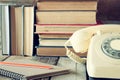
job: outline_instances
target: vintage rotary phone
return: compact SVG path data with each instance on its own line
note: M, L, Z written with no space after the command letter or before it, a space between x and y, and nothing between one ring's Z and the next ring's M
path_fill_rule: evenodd
M77 53L80 53L78 52L85 54L83 53L88 52L90 43L91 42L91 38L95 36L96 35L102 35L112 33L118 33L119 35L120 31L120 25L116 24L108 24L104 25L100 25L92 26L82 29L78 30L75 32L73 34L65 44L65 47L67 51L66 54L68 57L78 63L84 63L86 62L86 58L81 58L76 54ZM69 44L71 44L75 52L77 52L75 54L74 52L73 52L70 50L69 49L67 46ZM104 46L106 45L105 43ZM92 46L94 46L93 44Z

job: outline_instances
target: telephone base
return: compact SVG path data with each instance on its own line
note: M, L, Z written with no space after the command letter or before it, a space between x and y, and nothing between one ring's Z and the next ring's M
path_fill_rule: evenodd
M88 80L120 80L120 59L118 54L116 54L118 53L113 51L118 49L120 54L119 45L120 45L119 43L120 39L120 34L114 33L109 33L107 34L101 35L97 35L92 38L91 41L88 52L87 57L87 72L89 76ZM114 52L115 55L118 55L116 56L113 55L113 56L107 54L111 54L111 52ZM109 46L106 46L107 45L109 45L105 42L109 42L107 41L112 40L109 43L110 47L109 49ZM103 44L104 45L107 47L106 48L107 49L102 48ZM115 42L113 46L110 46L112 45L115 40ZM105 50L108 51L106 55ZM114 46L115 44L119 46L115 46ZM117 44L116 42L117 40ZM110 49L111 48L111 51Z
M120 79L115 79L111 78L113 79L109 78L95 78L89 77L89 79L87 80L120 80Z
M87 69L86 72L86 80L120 80L120 79L110 78L102 78L90 77L87 72Z

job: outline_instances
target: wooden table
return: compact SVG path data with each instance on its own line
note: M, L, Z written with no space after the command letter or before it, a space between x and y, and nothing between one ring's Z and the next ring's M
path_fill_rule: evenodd
M71 69L71 73L69 74L61 75L52 77L48 77L40 79L37 80L86 80L86 71L85 64L78 64L74 62L67 57L33 57L33 59L39 61L50 64L59 66L64 67L69 67ZM10 78L6 78L1 76L0 79L1 80L12 80Z

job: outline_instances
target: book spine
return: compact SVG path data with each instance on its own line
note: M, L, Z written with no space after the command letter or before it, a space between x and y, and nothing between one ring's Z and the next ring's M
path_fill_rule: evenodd
M2 6L0 4L0 48L2 51Z
M39 32L33 32L36 34L44 35L42 34L46 35L50 34L48 35L54 35L52 34L57 35L72 35L74 33L70 32L65 32L67 33L63 32L41 32L37 33Z
M24 5L20 6L22 7L22 32L21 30L22 38L21 36L22 40L21 38L22 42L21 49L22 47L21 51L21 55L24 55L24 51L23 53L24 49Z
M13 72L7 70L1 69L0 70L0 75L5 76L11 78L13 79L11 80L26 80L26 77L25 79L24 75Z
M95 23L97 24L35 24L35 26L56 26L54 27L61 26L68 26L73 27L71 26L76 26L80 27L81 25L81 27L85 26L89 27L90 26L95 26L100 24Z
M85 1L87 0L76 0L78 1L71 0L67 1L63 0L65 1L57 0L57 1L55 0L49 1L50 0L46 1L41 1L41 0L37 2L37 6L38 10L96 10L97 6L97 0L92 1L94 0Z
M34 35L33 37L34 27L33 29L34 21L34 6L28 6L30 7L25 6L24 9L24 51L23 51L25 56L26 55L32 56L33 54L33 39Z
M39 24L96 24L96 11L36 11L36 23ZM49 16L50 20L48 18Z
M9 18L10 20L9 15L9 5L5 5L7 6L2 6L2 49L3 53L2 51L3 54L8 54L9 56L10 52L10 27L9 23L10 25Z

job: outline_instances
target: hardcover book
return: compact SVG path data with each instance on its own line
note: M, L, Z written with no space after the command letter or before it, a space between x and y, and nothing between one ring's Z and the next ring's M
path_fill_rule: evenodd
M52 47L57 46L64 46L65 42L69 39L67 38L39 38L39 46L52 46L50 47L54 46ZM71 46L70 44L69 46Z
M80 24L72 24L74 25L70 24L47 24L49 25L45 24L38 24L34 25L36 26L36 32L35 30L36 33L43 32L59 32L57 33L61 32L65 33L68 32L72 33L77 30L80 29L84 29L82 28L89 27L94 25L96 24L88 24L84 25Z
M59 0L60 1L56 0L52 0L54 1L46 0L48 1L45 0L43 1L41 1L37 2L37 6L38 10L96 10L97 6L97 0L93 0L95 1L91 0L87 1L88 0L77 0L79 1L71 0L68 1L64 0L65 1Z
M2 39L1 37L2 41L2 53L5 54L9 55L10 53L10 33L9 35L10 31L10 23L9 19L10 21L9 12L9 5L7 5L1 6L0 4L2 11L1 10L2 15L2 19L1 23L2 21L1 25L2 24L1 28L2 26L1 32L2 30L1 35L2 33Z
M2 13L0 13L0 49L2 52L2 33L1 35L2 29ZM0 6L0 12L2 12L2 6ZM2 53L1 52L1 54L2 54Z
M23 53L23 22L24 24L23 19L23 15L24 17L23 12L23 8L25 7L21 6L10 6L10 14L9 12L10 16L10 21L9 19L10 23L11 29L10 27L11 33L10 32L11 36L11 54L14 55L22 55Z
M34 27L34 6L25 6L24 9L24 37L23 38L24 42L23 47L24 45L24 51L23 49L24 55L32 56L33 54L33 39L34 35L33 37Z
M37 50L36 54L39 56L66 56L66 48L65 50L64 46L36 46L36 50ZM77 55L82 56L86 56L87 54L88 53L83 54L81 53L77 53ZM73 48L70 46L69 45L69 49L74 52Z
M36 23L39 24L96 24L96 11L36 11Z

